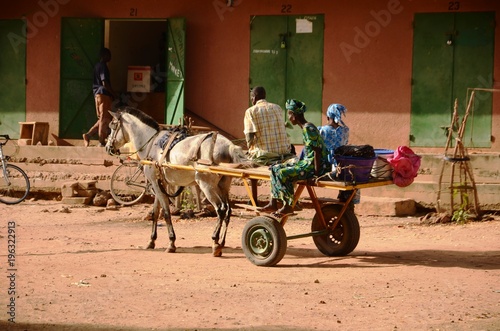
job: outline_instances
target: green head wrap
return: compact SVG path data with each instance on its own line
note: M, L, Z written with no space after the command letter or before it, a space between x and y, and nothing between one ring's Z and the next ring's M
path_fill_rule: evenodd
M292 99L290 99L286 101L286 109L292 112L297 115L299 114L303 114L306 110L307 109L306 104L298 100Z

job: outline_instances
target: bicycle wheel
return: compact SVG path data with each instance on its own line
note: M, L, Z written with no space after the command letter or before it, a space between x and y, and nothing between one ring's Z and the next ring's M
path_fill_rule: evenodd
M29 179L27 175L22 169L15 165L10 164L6 164L5 171L0 171L0 202L7 204L16 204L22 202L27 196L30 190L30 184Z
M142 166L135 162L126 162L119 166L112 175L110 183L110 193L117 203L124 205L132 205L141 201L147 190L147 180L142 170Z

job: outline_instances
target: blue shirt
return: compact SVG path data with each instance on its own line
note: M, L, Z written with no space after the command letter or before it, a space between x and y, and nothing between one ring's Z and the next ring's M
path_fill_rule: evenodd
M99 62L95 65L94 69L93 80L93 92L94 96L101 94L107 95L112 97L113 95L108 91L107 91L102 82L105 81L110 86L111 82L110 77L110 73L108 68L105 62Z
M335 164L334 155L335 149L341 146L348 144L349 134L349 128L346 126L339 126L335 128L329 125L328 125L318 127L320 133L329 152L330 153L329 158L330 163Z

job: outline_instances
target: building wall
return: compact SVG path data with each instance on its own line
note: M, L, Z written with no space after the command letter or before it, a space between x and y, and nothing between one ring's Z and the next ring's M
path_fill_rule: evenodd
M409 0L315 0L311 1L293 0L282 2L263 0L233 0L233 7L226 7L226 0L159 1L129 0L120 1L74 0L44 0L36 1L21 0L7 4L0 14L0 19L26 18L28 22L27 63L27 121L49 121L51 133L58 134L59 102L59 69L61 17L144 18L186 17L187 26L187 42L185 103L187 108L236 137L243 137L243 114L248 105L250 19L252 15L325 14L323 109L333 102L343 103L348 109L346 122L351 128L351 144L369 144L381 148L392 148L409 144L413 33L412 22L414 13L450 12L450 5L460 4L459 11L495 11L498 17L500 2L471 0L454 1L432 0L413 1ZM500 152L500 98L496 95L493 102L493 137L497 138L486 152ZM500 74L500 33L496 27L494 78ZM433 152L431 148L421 152ZM493 87L500 88L498 83Z

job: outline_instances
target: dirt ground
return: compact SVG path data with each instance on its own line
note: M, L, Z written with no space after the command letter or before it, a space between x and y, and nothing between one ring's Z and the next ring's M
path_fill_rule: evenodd
M500 219L457 225L422 225L418 217L398 218L360 217L361 239L353 253L344 257L326 257L318 251L311 237L289 240L286 255L276 267L257 267L247 260L241 248L241 235L244 225L256 215L242 209L234 209L223 256L217 259L211 255L211 235L216 218L180 219L176 216L174 224L177 235L177 253L171 254L165 252L168 240L165 226L160 227L156 250L145 250L150 234L150 222L142 220L150 205L144 204L111 210L100 207L67 206L57 201L38 200L12 206L0 205L0 258L1 262L0 293L0 329L19 330L361 330L500 330ZM309 232L312 215L311 209L306 209L288 221L285 227L287 235ZM10 241L15 233L15 245Z

